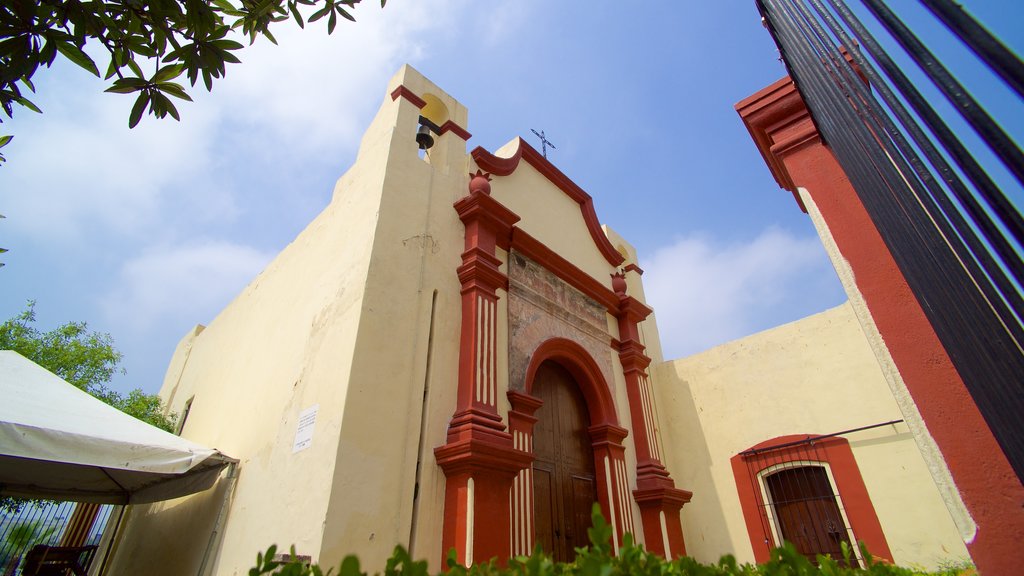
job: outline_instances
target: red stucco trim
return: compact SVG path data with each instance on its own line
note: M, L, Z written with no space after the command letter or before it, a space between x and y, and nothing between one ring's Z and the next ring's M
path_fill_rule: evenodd
M554 184L579 205L585 223L595 245L611 266L619 266L625 258L616 250L602 230L593 205L593 198L588 194L526 142L519 137L517 150L511 158L500 158L480 147L475 148L471 154L479 167L496 176L506 176L511 174L519 167L520 160L524 160Z
M420 109L426 106L426 102L406 87L403 85L399 85L391 94L392 100L396 100L400 97L404 98Z
M613 398L607 383L597 364L586 350L576 342L562 338L552 338L542 343L534 352L528 367L525 379L527 394L531 395L535 374L541 363L548 360L554 361L569 371L578 384L587 402L591 425L610 425L619 426Z
M448 120L440 126L440 136L447 132L451 132L466 142L471 138L471 134L466 130L451 120Z
M787 77L737 104L737 110L779 184L796 194L798 186L810 193L841 253L852 269L857 288L931 436L940 450L961 497L978 529L973 539L966 544L980 573L1007 574L1019 571L1020 543L1016 535L1024 533L1024 487L1016 476L892 256L848 179L829 149L817 137L807 137L815 128L794 84Z
M623 268L624 271L633 271L642 276L644 272L639 266L633 263L630 263Z
M511 248L520 252L525 256L536 262L587 296L593 299L605 307L613 315L617 314L619 309L619 298L613 291L597 280L590 276L548 247L519 228L512 228Z
M840 436L815 441L815 453L824 457L816 461L828 464L834 478L838 492L855 537L859 541L863 541L872 555L892 562L893 557L848 441ZM808 461L808 454L804 447L797 445L768 452L746 456L742 454L735 455L730 460L748 533L756 561L760 563L768 561L770 549L780 545L762 521L760 507L764 505L756 475L771 466L788 462ZM758 449L806 439L809 435L789 435L770 439L751 448Z

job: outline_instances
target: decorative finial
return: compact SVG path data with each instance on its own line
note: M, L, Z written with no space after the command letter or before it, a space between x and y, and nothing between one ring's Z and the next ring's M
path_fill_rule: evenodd
M621 271L611 274L612 284L613 291L619 296L623 296L626 294L627 286L625 277L625 273Z
M470 173L469 191L472 193L479 190L482 193L486 195L490 195L491 186L490 183L490 174L478 169L475 173Z

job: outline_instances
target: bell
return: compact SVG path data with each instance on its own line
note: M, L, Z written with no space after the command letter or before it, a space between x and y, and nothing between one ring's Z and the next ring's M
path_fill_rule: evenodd
M420 150L429 150L434 144L434 140L429 127L425 125L420 125L417 130L416 139Z

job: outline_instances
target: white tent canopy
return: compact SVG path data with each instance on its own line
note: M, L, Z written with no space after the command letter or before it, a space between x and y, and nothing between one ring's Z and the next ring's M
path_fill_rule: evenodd
M235 461L214 450L194 443L140 421L96 399L14 351L0 351L0 491L2 495L117 504L135 504L175 498L207 489L213 485L224 466Z

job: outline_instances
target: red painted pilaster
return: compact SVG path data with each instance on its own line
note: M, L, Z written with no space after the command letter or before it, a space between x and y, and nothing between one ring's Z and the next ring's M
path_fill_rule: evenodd
M449 549L455 548L459 561L468 564L484 562L494 557L505 563L510 555L510 492L515 476L532 462L532 455L516 448L497 411L497 313L498 289L507 289L508 279L499 269L496 246L508 246L512 226L520 218L489 196L490 188L487 176L479 172L470 179L470 194L453 205L465 225L465 247L458 273L462 286L462 316L459 373L456 410L449 425L446 444L434 450L436 459L446 475L445 510L441 553L443 559Z
M532 466L528 466L519 472L514 480L510 497L512 510L510 547L512 555L531 555L535 540L534 483ZM514 391L508 391L507 395L511 408L508 414L510 431L512 435L515 448L530 455L532 463L533 457L533 429L537 419L534 415L542 404L541 400L532 396Z
M626 285L623 274L615 274L613 278L613 287L619 298L619 357L622 365L637 456L637 488L633 494L640 508L647 549L664 556L678 557L686 554L679 514L681 507L692 498L692 493L677 488L661 460L661 449L656 427L654 397L646 370L652 360L645 355L645 348L640 341L638 324L652 313L651 309L625 293Z
M779 185L798 197L798 187L806 190L814 201L842 255L852 269L857 288L932 438L939 448L962 499L977 526L977 534L966 545L981 574L1008 574L1020 571L1019 535L1024 533L1024 487L1017 478L862 203L829 149L822 143L806 107L790 78L785 78L735 105Z
M629 499L630 495L626 468L625 449L622 443L628 433L626 429L619 426L608 424L599 424L589 428L595 462L596 485L603 515L613 527L613 544L616 554L622 544L625 533L636 534L635 524Z

